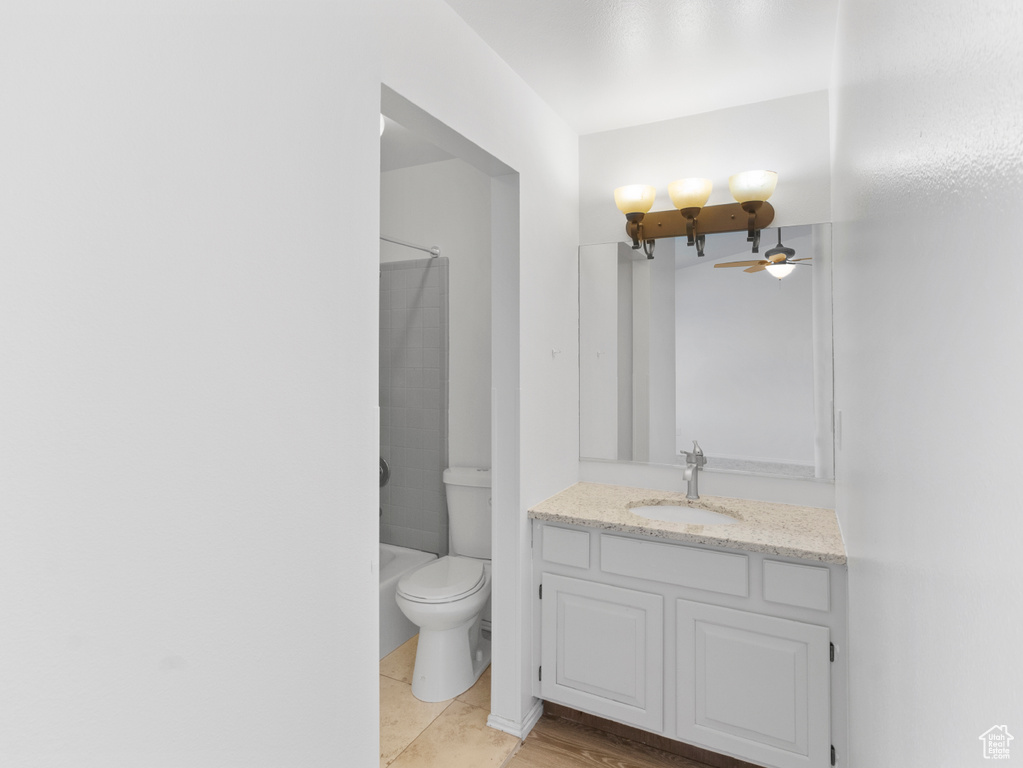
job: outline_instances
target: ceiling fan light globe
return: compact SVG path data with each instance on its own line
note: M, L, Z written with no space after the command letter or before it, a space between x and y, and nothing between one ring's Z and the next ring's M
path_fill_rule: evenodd
M795 265L790 263L786 263L773 264L769 264L765 266L766 271L774 277L781 279L790 274L794 269Z

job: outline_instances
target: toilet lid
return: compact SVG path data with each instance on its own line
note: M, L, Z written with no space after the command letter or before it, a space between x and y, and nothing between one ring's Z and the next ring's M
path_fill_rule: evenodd
M399 593L410 599L422 602L447 602L479 590L484 580L483 561L465 557L447 556L436 560L400 578L397 589Z

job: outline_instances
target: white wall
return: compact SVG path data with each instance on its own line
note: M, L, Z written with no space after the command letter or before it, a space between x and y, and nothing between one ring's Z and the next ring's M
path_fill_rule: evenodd
M0 539L0 764L15 767L328 766L376 763L376 635L364 629L376 622L376 330L377 293L342 286L376 286L378 83L374 71L374 19L309 1L255 5L181 1L137 3L4 3L0 16L0 168L0 272L0 494L4 531Z
M28 767L368 765L377 759L376 606L378 112L381 79L516 168L521 177L502 201L521 204L521 382L500 396L521 408L521 499L529 504L575 481L578 431L576 353L577 138L440 0L396 0L373 4L174 2L15 2L0 9L2 224L0 448L5 533L0 539L0 676L4 681L0 763ZM528 599L528 536L522 507L495 523L510 547L495 589L507 634L495 643L494 707L513 723L530 705L520 616Z
M578 475L578 279L577 275L578 215L578 137L441 0L389 0L381 5L381 14L392 22L380 48L383 83L519 173L496 179L492 188L492 212L516 206L520 224L514 232L492 213L494 282L498 287L493 308L495 371L492 396L495 425L519 424L519 436L506 429L494 432L494 539L501 549L494 552L494 661L491 720L513 729L532 707L529 605L531 600L529 534L525 508L576 482ZM521 482L509 489L499 473L518 470ZM518 266L503 249L517 240ZM516 267L518 280L508 280L508 266ZM503 300L517 294L518 301L511 307Z
M448 462L450 466L490 466L491 450L491 276L490 177L459 159L454 159L381 173L381 234L425 246L440 245L442 255L449 259L450 312L449 355ZM419 259L428 256L423 252L381 241L381 261Z
M831 220L828 94L822 91L580 137L580 234L582 243L598 243L625 239L625 220L614 204L613 188L627 183L647 183L658 188L653 210L672 210L666 186L677 178L692 176L712 178L714 188L708 205L734 202L727 187L730 174L754 168L770 168L780 173L777 189L770 201L776 210L775 223L783 226L823 222Z
M578 138L442 0L391 0L381 4L384 17L397 22L388 28L381 53L382 79L387 85L507 165L520 175L521 324L522 456L522 490L527 506L574 482L577 467L564 456L578 454L577 284ZM424 41L444 41L443 45L424 46ZM564 353L551 357L553 347Z
M847 766L985 766L978 737L995 724L1005 724L1016 739L1011 751L1023 753L1023 663L1022 518L1017 477L1023 461L1023 407L1019 395L1023 364L1019 211L1023 208L1023 100L1018 87L1023 77L1023 6L1013 0L996 0L968 8L952 0L899 4L846 0L841 4L834 90L835 329L836 405L842 412L843 433L837 456L837 504L850 560L851 753Z

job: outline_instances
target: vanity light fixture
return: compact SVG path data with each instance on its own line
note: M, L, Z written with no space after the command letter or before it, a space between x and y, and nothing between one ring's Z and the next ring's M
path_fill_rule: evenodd
M656 193L655 187L635 184L616 188L614 194L616 205L627 218L626 233L632 241L632 249L639 249L641 245L648 258L653 258L654 239L686 235L688 244L697 246L698 256L703 256L705 235L710 234L747 231L747 241L753 243L752 252L759 253L760 231L773 221L774 209L767 200L773 192L777 181L777 173L770 171L748 171L731 176L729 186L737 203L710 206L706 205L712 190L712 180L700 178L684 178L669 184L669 195L676 210L650 212Z
M758 253L759 241L759 231L756 227L756 213L774 192L777 182L777 172L765 170L753 170L732 175L729 179L729 189L735 199L748 214L747 241L753 243L752 253Z
M639 249L641 240L644 252L649 260L653 258L654 243L652 239L647 239L644 235L643 221L646 214L652 207L656 193L655 187L647 185L633 184L616 188L614 192L615 203L621 212L625 214L628 221L634 228L631 234L633 242L632 249Z
M702 208L706 205L712 190L712 180L705 178L693 178L682 178L669 184L668 191L673 204L680 212L686 221L687 244L691 246L696 245L698 257L702 257L704 253L704 235L696 236L696 220Z

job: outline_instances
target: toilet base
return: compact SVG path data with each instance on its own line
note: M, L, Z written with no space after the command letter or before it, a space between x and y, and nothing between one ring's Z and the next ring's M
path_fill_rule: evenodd
M451 699L472 687L491 662L491 641L481 630L481 622L478 614L461 626L443 630L431 630L420 628L412 685L412 694L418 699L425 702L438 702Z

